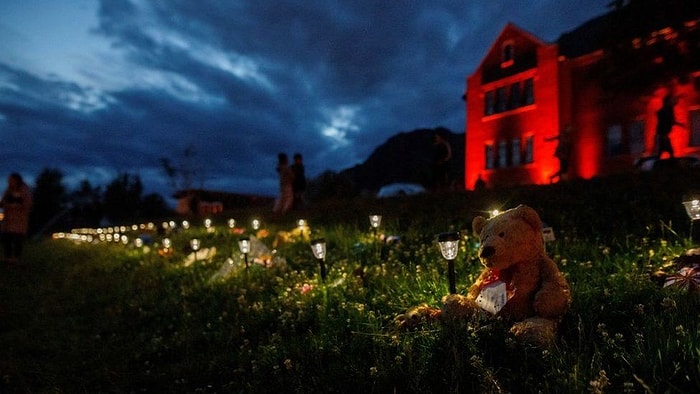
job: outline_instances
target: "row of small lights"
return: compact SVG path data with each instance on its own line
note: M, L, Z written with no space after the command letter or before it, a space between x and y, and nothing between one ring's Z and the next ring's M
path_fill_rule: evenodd
M69 234L63 233L54 233L54 239L67 238L91 243L95 234L102 241L110 241L128 244L128 236L121 234L129 230L124 226L101 229L81 229L75 230ZM446 232L437 235L437 241L441 254L448 264L448 272L449 290L451 294L456 294L456 280L454 262L458 254L460 236L459 232ZM320 237L310 241L311 251L319 263L321 278L324 282L328 274L325 264L327 253L326 242L324 238ZM687 214L691 220L691 225L696 220L700 220L700 200L695 199L683 202ZM251 244L249 236L241 236L238 241L239 250L244 256L246 270L249 266L248 255L251 250ZM381 223L382 215L372 214L368 218L375 235ZM155 228L152 222L147 224L131 226L131 230L135 231L147 229L151 230ZM199 239L193 238L190 242L190 246L196 254L201 245ZM166 237L162 240L165 251L171 250L172 244L170 239ZM162 223L165 230L176 228L175 222L171 221ZM258 230L261 223L257 218L251 222L253 230ZM205 219L204 223L205 229L209 229L213 226L211 219ZM237 222L233 219L229 219L227 223L232 230ZM301 229L306 226L306 220L300 219L297 223ZM143 246L143 240L138 237L134 243L138 247ZM189 221L183 221L181 226L185 229L190 229ZM497 209L490 212L490 217L495 217L500 213Z

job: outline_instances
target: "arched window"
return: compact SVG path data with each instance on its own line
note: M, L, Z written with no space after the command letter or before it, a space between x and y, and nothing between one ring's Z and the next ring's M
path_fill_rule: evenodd
M515 50L513 41L507 41L502 44L501 61L501 67L503 68L511 66L514 62L514 52Z

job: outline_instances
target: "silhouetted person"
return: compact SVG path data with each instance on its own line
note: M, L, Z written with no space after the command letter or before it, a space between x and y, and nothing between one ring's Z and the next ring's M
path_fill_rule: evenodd
M433 153L433 181L434 190L445 190L449 184L449 172L452 155L451 147L448 141L447 142L445 131L439 130L434 134Z
M660 159L664 151L667 152L670 158L674 158L674 151L670 140L669 135L674 125L684 126L683 124L676 121L674 109L677 99L670 94L668 94L664 97L662 106L656 113L657 119L656 136L658 147L658 151L656 159Z
M296 209L301 209L304 205L304 198L303 198L306 188L306 183L305 170L303 162L303 156L299 153L295 153L293 157L293 163L291 167L294 176L293 185L293 193L294 197L293 206Z
M482 177L482 176L483 175L479 174L477 179L475 182L474 186L474 190L477 191L485 190L486 188L486 183Z
M0 201L0 206L4 211L4 219L2 222L2 239L4 250L5 261L10 264L14 264L18 263L22 253L24 239L25 239L28 232L29 224L29 215L32 205L32 194L30 188L23 180L20 174L16 173L12 173L8 179L8 186Z
M292 206L294 197L293 186L294 176L288 162L288 156L284 153L278 153L278 164L276 168L279 177L280 187L280 194L273 208L273 212L279 214L285 214Z
M572 127L568 124L557 136L546 138L545 141L558 141L558 143L554 155L559 161L559 169L557 172L550 176L550 183L557 178L561 181L566 179L568 173L571 151Z

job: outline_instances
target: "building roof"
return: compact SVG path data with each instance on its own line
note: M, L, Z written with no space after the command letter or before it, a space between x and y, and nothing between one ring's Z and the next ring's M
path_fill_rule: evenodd
M557 41L560 55L573 58L594 52L615 43L636 38L645 38L655 31L668 27L680 28L685 22L700 19L700 1L696 0L630 0L628 4L619 9L613 10L586 22L574 29L561 35Z

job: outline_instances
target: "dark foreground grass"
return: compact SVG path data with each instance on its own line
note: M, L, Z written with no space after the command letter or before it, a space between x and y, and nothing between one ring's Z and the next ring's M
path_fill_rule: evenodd
M641 176L485 192L481 194L458 193L389 200L358 200L318 204L305 213L315 235L323 235L328 242L329 279L322 283L307 242L295 241L279 246L277 253L287 261L267 268L255 264L247 271L239 265L224 279L214 276L234 252L235 237L223 227L224 216L216 233L207 233L199 227L172 236L177 251L169 258L112 243L94 245L76 244L63 240L43 240L27 245L26 267L0 270L0 392L382 392L650 392L700 392L699 294L660 286L649 278L659 268L674 272L673 259L694 245L680 199L699 183L696 175L692 173L661 177ZM562 323L560 339L554 348L545 350L518 344L508 333L508 322L490 319L449 324L427 323L408 333L394 330L393 319L408 308L423 303L436 305L447 292L445 265L433 241L436 232L468 229L472 216L493 208L509 208L521 202L535 207L558 236L547 248L569 280L573 297L572 307ZM476 240L464 237L457 263L458 290L463 293L480 268L475 255ZM185 244L195 234L208 246L217 246L218 254L211 260L184 266ZM373 239L366 220L370 211L385 215L380 233L401 236L400 243L382 247ZM270 233L293 226L293 217L267 224ZM241 224L255 212L234 212ZM271 246L273 235L262 239Z

